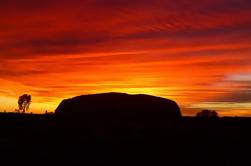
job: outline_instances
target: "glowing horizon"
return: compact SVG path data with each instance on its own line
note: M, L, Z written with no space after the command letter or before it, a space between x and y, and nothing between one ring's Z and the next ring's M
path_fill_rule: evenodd
M140 0L136 2L132 0L123 0L119 1L111 0L74 0L70 2L65 0L40 0L36 1L26 0L21 1L15 0L3 1L0 7L0 82L2 86L0 90L0 111L13 111L17 106L17 100L20 95L27 93L32 95L31 111L35 113L42 113L46 110L53 112L62 99L84 94L110 92L141 93L159 96L174 100L180 105L183 115L194 115L200 109L215 109L221 116L251 116L251 1L247 0L200 0L178 0L174 2L162 0L158 1L150 0Z

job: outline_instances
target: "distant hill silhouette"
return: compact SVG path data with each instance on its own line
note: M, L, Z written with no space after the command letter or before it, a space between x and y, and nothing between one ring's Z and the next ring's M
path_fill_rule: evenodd
M71 123L102 124L124 124L131 125L135 126L135 123L154 124L161 122L173 122L181 119L181 114L180 110L178 106L174 101L163 98L147 95L141 94L135 95L131 95L123 93L104 93L100 94L84 95L68 99L63 100L55 111L55 116Z

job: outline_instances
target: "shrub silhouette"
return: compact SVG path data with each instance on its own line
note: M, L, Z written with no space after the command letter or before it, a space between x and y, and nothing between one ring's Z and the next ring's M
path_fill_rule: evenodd
M207 110L202 110L202 111L197 113L196 116L196 117L201 118L218 118L219 117L217 112L213 110L209 110L205 109Z

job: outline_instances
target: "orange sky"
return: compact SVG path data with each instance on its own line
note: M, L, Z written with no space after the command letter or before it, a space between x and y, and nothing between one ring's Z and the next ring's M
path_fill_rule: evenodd
M198 110L206 108L217 110L220 115L243 116L251 116L251 0L181 0L171 1L161 0L157 1L153 0L74 0L70 1L64 0L36 0L2 0L0 7L0 81L1 85L0 94L0 110L13 111L17 106L17 99L21 94L28 93L32 95L32 102L30 111L40 113L46 110L53 111L62 99L78 95L113 91L131 93L143 93L161 96L175 100L181 106L183 115L194 115Z

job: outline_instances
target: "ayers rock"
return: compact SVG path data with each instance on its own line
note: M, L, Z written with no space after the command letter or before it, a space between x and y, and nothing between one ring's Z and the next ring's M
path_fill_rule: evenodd
M104 93L98 94L84 95L68 99L63 100L60 104L55 111L55 116L63 120L69 121L72 123L80 122L81 121L84 123L96 123L96 122L101 124L106 123L127 123L135 121L138 122L147 122L152 120L157 121L161 119L167 121L175 121L181 119L181 114L180 110L178 106L174 101L164 98L141 94L133 95L122 93Z

